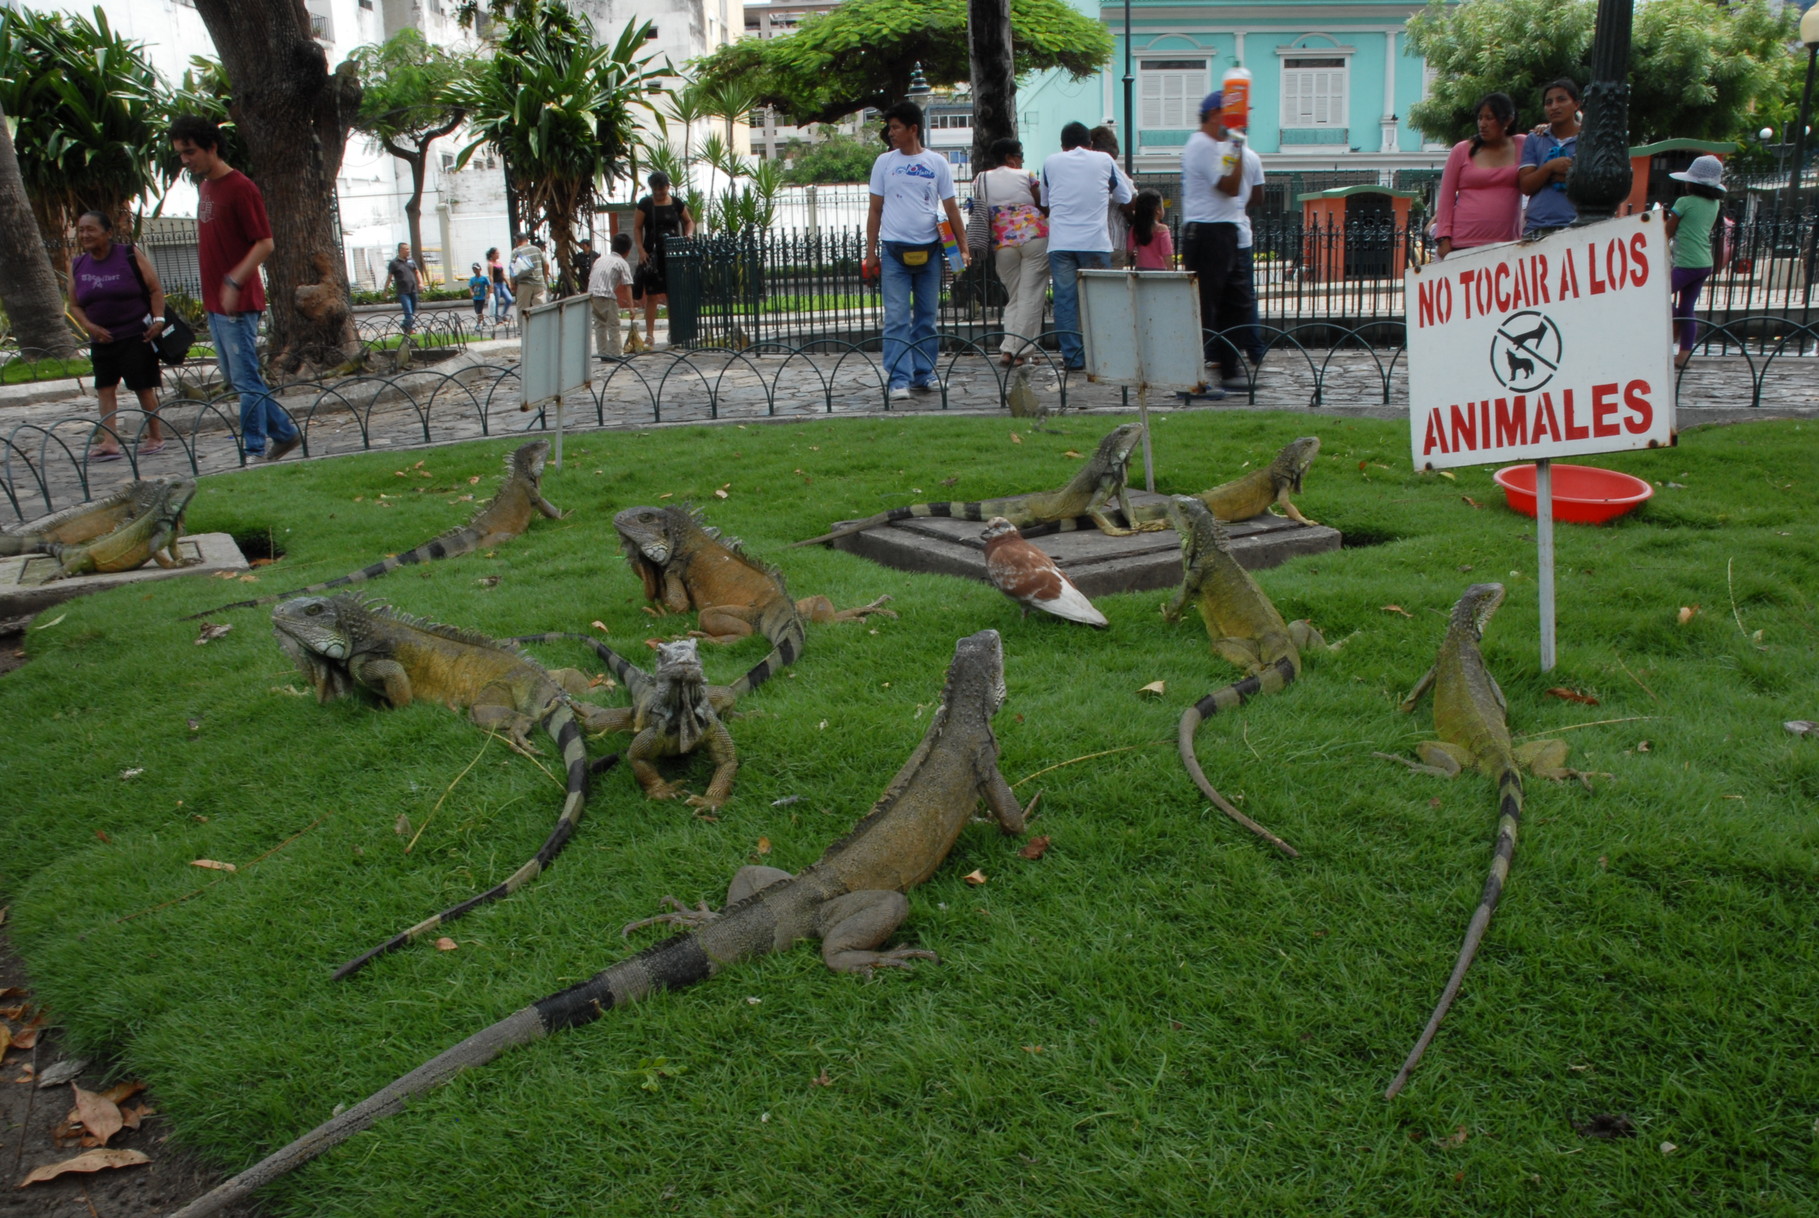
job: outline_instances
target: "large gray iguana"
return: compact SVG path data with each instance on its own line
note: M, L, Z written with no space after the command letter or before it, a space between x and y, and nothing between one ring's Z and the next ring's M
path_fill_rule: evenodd
M234 609L262 606L277 601L374 579L405 566L473 553L503 543L524 533L539 513L550 519L560 519L563 514L541 495L541 481L550 447L549 440L539 439L521 446L506 461L507 478L495 495L469 521L409 551L394 555L332 580L255 599L230 603L184 617L184 621Z
M164 480L135 480L121 487L105 498L74 506L9 529L0 529L0 557L46 552L51 544L80 544L112 532L149 511L163 501L167 488Z
M1454 1000L1483 937L1510 873L1524 800L1521 769L1552 779L1587 776L1564 765L1569 746L1559 740L1540 740L1513 747L1507 725L1505 697L1484 662L1480 644L1485 625L1506 594L1502 584L1490 583L1469 586L1453 609L1435 662L1400 706L1410 712L1429 688L1434 693L1434 721L1440 740L1422 744L1416 751L1425 766L1386 754L1377 755L1421 771L1450 778L1476 767L1497 785L1499 813L1492 863L1479 903L1470 920L1455 966L1423 1031L1384 1096L1392 1099L1405 1085Z
M571 838L585 806L589 763L576 714L605 713L577 699L586 687L586 678L570 669L550 673L513 647L474 632L429 622L347 593L331 597L307 596L281 602L273 612L274 633L324 703L366 688L396 709L423 700L463 709L481 728L502 733L515 748L530 751L529 730L538 725L555 741L565 768L565 799L556 825L533 857L494 887L411 927L340 967L334 977L346 977L379 955L392 951L480 905L512 894L547 868Z
M886 595L865 606L838 611L824 595L792 600L779 571L748 556L736 541L725 540L703 525L699 513L691 507L638 507L623 510L613 517L624 556L641 581L645 595L662 612L698 612L700 632L712 642L731 642L757 632L772 642L779 668L795 662L804 644L803 619L817 623L862 620L873 613L895 618L895 612L882 607L890 598Z
M1127 490L1128 462L1142 438L1141 424L1123 424L1106 435L1090 458L1066 485L1055 491L974 502L953 501L917 504L891 509L860 521L852 521L820 536L792 543L788 548L819 544L905 519L936 517L981 521L1000 516L1023 530L1086 515L1108 536L1125 536L1142 531L1158 531L1167 525L1159 520L1128 529L1114 523L1107 514L1107 506L1115 504L1127 521L1133 518Z
M1208 694L1183 712L1178 729L1178 753L1191 778L1215 806L1290 857L1299 857L1290 845L1229 804L1207 780L1194 753L1194 737L1203 719L1220 711L1238 708L1257 694L1282 690L1299 676L1302 650L1325 642L1307 620L1288 624L1246 569L1232 556L1224 527L1197 496L1177 496L1170 502L1182 547L1184 577L1181 589L1161 608L1164 619L1175 623L1189 605L1197 604L1216 653L1246 671L1244 679Z
M959 640L938 707L920 744L866 817L796 877L769 867L743 867L729 886L727 906L717 914L684 915L677 919L696 928L670 938L580 983L526 1006L413 1070L180 1210L173 1218L204 1218L398 1111L412 1098L468 1069L484 1065L508 1050L602 1017L607 1010L707 979L732 963L786 949L800 939L819 939L824 962L832 971L862 974L936 956L922 948L882 947L908 914L906 891L935 872L983 799L1005 833L1022 832L1026 816L999 770L991 720L1005 697L1002 644L996 631L987 630Z
M1304 480L1320 449L1319 437L1309 436L1292 441L1268 464L1235 479L1198 493L1195 497L1201 500L1218 520L1229 523L1245 521L1261 515L1273 505L1279 506L1286 517L1304 525L1318 524L1303 515L1289 497L1301 492ZM1137 506L1135 520L1139 522L1168 519L1171 511L1167 505Z
M193 564L196 560L184 560L177 551L185 512L198 487L194 479L174 479L161 483L162 491L148 509L112 531L83 542L71 544L52 542L42 548L58 560L60 568L48 578L54 580L80 575L136 570L150 560L167 569Z

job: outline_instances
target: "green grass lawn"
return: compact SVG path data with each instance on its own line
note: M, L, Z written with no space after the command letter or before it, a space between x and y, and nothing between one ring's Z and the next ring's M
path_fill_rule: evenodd
M868 980L829 974L807 945L514 1052L457 1080L265 1191L278 1215L685 1214L1812 1214L1819 1205L1819 1072L1814 1053L1819 741L1790 736L1783 720L1818 718L1819 427L1786 422L1690 431L1675 450L1600 459L1661 485L1647 508L1606 528L1559 527L1560 667L1538 673L1534 523L1507 510L1486 469L1415 475L1403 426L1290 414L1204 411L1158 418L1154 438L1161 489L1191 491L1234 477L1308 430L1325 442L1299 505L1361 544L1259 574L1286 617L1310 616L1343 649L1311 658L1298 685L1202 726L1198 751L1214 784L1303 852L1290 861L1206 807L1182 771L1172 741L1183 705L1234 676L1195 621L1164 625L1160 592L1100 598L1108 632L1019 614L986 584L896 573L834 551L781 549L833 521L916 501L1058 487L1117 419L1075 416L1013 444L1010 420L919 417L584 435L544 489L569 515L495 551L390 575L370 591L414 612L498 634L605 625L622 651L687 624L650 618L609 524L615 509L688 500L786 571L793 592L855 605L890 592L901 620L813 627L800 664L745 701L736 795L715 821L644 799L623 766L601 777L574 843L537 883L450 926L454 952L419 943L335 984L330 969L395 931L496 881L533 852L556 818L558 785L445 708L313 702L255 610L225 615L233 633L203 647L179 613L337 575L466 520L511 443L350 457L204 479L189 526L271 540L286 556L252 583L185 578L92 596L51 611L26 636L30 663L0 680L7 824L0 888L14 940L74 1045L151 1082L172 1138L237 1170L465 1036L659 938L616 933L670 896L716 903L740 864L807 865L866 810L919 739L957 637L988 625L1004 633L1011 699L996 721L1005 772L1025 799L1040 787L1041 860L980 822L912 901L900 939L938 951L942 962ZM1489 864L1495 793L1477 774L1447 784L1377 759L1431 736L1431 701L1405 717L1395 704L1431 662L1449 608L1467 584L1494 578L1511 588L1483 646L1519 737L1564 736L1597 788L1533 781L1511 883L1460 998L1402 1097L1380 1098L1444 983ZM766 650L754 639L706 655L710 679L731 679ZM1573 1125L1618 1112L1635 1123L1633 1140L1586 1139ZM580 649L539 648L551 663L587 663Z
M73 357L68 359L51 358L32 360L13 358L0 363L0 384L9 385L89 376L93 373L91 361L86 357Z

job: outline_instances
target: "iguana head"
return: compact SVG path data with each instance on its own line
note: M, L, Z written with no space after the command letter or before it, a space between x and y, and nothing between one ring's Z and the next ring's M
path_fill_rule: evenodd
M1180 537L1184 567L1191 567L1198 556L1213 550L1228 550L1230 538L1223 525L1199 497L1191 495L1178 495L1171 498L1169 509L1171 520Z
M1286 481L1297 494L1301 491L1304 478L1318 454L1321 442L1315 435L1296 439L1284 447L1272 464L1272 473L1278 481Z
M1454 606L1449 621L1449 631L1469 629L1475 638L1482 638L1485 627L1505 596L1505 587L1498 583L1482 583L1470 586Z
M622 510L614 516L614 526L622 541L622 550L635 567L641 558L660 567L667 563L675 547L676 538L672 514L687 517L687 513L669 508L640 506Z
M305 596L283 601L273 609L273 628L280 644L315 690L321 703L351 693L356 686L347 661L356 647L354 617L360 610L358 602L350 597Z
M705 680L696 638L690 638L677 641L658 643L654 675L655 683L647 713L662 722L664 734L674 735L678 752L686 752L694 749L705 732L712 716L706 693Z
M197 491L197 481L192 478L171 479L164 484L166 489L161 510L167 519L177 520L181 518Z
M1102 439L1095 454L1094 461L1095 465L1105 466L1115 462L1121 465L1127 463L1140 443L1143 432L1142 425L1135 423L1127 423L1116 428Z
M1007 699L1002 641L998 631L986 629L957 640L954 658L948 671L938 716L946 717L956 713L969 714L977 710L988 727L991 719Z
M515 451L508 460L508 476L522 477L534 487L539 487L550 450L550 442L546 439L538 439L522 446Z

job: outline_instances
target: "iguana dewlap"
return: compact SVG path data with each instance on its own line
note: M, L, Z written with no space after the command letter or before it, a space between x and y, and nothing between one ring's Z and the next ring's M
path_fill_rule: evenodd
M770 868L747 869L735 877L724 910L698 919L698 928L672 937L579 983L536 1002L470 1037L334 1117L179 1211L173 1218L202 1218L241 1198L401 1109L409 1099L513 1048L600 1018L607 1010L707 979L730 964L787 949L799 939L819 939L823 961L831 971L862 974L934 956L924 949L884 946L909 911L904 891L931 875L948 855L982 798L1006 833L1022 832L1026 814L1000 772L991 719L1005 698L1002 645L996 632L987 630L960 640L940 700L921 742L869 813L814 864L794 877Z

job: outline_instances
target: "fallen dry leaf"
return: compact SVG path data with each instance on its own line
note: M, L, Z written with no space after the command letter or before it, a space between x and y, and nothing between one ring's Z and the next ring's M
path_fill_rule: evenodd
M437 938L434 942L435 948L440 951L452 951L457 950L458 946L457 942L451 938L445 936Z
M1451 1135L1437 1140L1442 1147L1460 1147L1469 1139L1469 1133L1467 1127L1459 1124Z
M760 855L768 855L772 849L772 844L768 838L762 836L757 840L756 852Z
M476 582L483 588L491 588L497 586L501 577L497 575L492 575L478 578Z
M599 630L603 633L610 633L607 626L601 620L594 620L590 623L591 627Z
M1546 690L1546 695L1564 700L1591 706L1600 705L1598 698L1564 687L1554 687Z
M237 872L237 867L233 864L210 859L191 860L190 866L201 868L229 872Z
M1038 1054L1044 1052L1044 1046L1040 1045L1024 1045L1019 1047L1027 1053Z
M0 1055L2 1057L11 1046L11 1030L4 1024L0 1024Z
M99 1094L115 1104L119 1104L137 1094L145 1088L146 1084L139 1080L130 1080L119 1083Z
M1414 615L1410 613L1397 604L1389 604L1381 607L1381 611L1386 612L1393 612L1412 619Z
M66 612L49 621L33 627L34 630L44 630L55 626L61 622L68 616Z
M1437 471L1440 476L1449 480L1456 481L1456 475L1449 471L1445 470Z
M1676 1144L1668 1141L1665 1141L1660 1144L1660 1152L1664 1155L1674 1154L1678 1148Z
M1030 860L1038 860L1043 857L1050 845L1050 837L1045 835L1032 838L1019 852L1020 857Z
M480 475L473 475L468 480L468 485L475 485L479 483L480 479Z
M394 829L395 834L402 837L409 836L412 830L412 824L408 815L401 813L395 818Z
M1678 610L1677 619L1678 624L1683 625L1687 624L1699 611L1700 606L1694 605L1692 606L1683 606Z
M1806 720L1794 720L1784 722L1784 729L1793 735L1813 735L1819 732L1819 723Z
M131 767L122 771L119 776L122 781L129 781L136 778L144 773L144 767Z
M1068 458L1077 459L1082 458L1083 454L1077 450L1070 449L1065 451L1063 455Z
M125 1149L95 1149L60 1163L42 1166L32 1171L17 1187L22 1188L72 1172L89 1173L105 1169L133 1166L151 1162L149 1156L137 1150Z
M1475 509L1482 508L1482 504L1476 501L1471 497L1467 495L1461 495L1462 501Z
M966 883L977 886L987 883L988 878L982 870L976 870L963 877Z
M1166 682L1162 680L1157 680L1142 686L1137 692L1141 695L1148 695L1154 697L1163 697L1166 693Z
M194 642L197 646L205 645L231 632L233 628L231 624L221 624L205 621L199 626L198 634Z
M729 495L727 490L723 488L718 488L713 491L714 498L723 499L727 499Z
M1021 436L1014 431L1010 433L1010 439L1011 443L1020 445L1023 441Z
M72 1082L71 1087L74 1094L74 1104L68 1120L80 1122L88 1135L96 1140L98 1145L103 1145L124 1126L124 1119L116 1103L103 1095L86 1091Z
M111 844L111 838L104 830L98 829L94 831L94 836L99 840L105 844ZM123 774L122 779L128 777L128 774Z
M831 1087L833 1082L824 1066L816 1078L810 1080L812 1086Z
M1636 747L1636 751L1640 753L1646 753L1651 751L1651 742L1647 740L1640 740Z
M19 1049L30 1049L35 1046L41 1030L36 1019L33 1024L22 1029L12 1034L12 1047Z
M674 492L667 492L657 496L660 501L673 497Z

